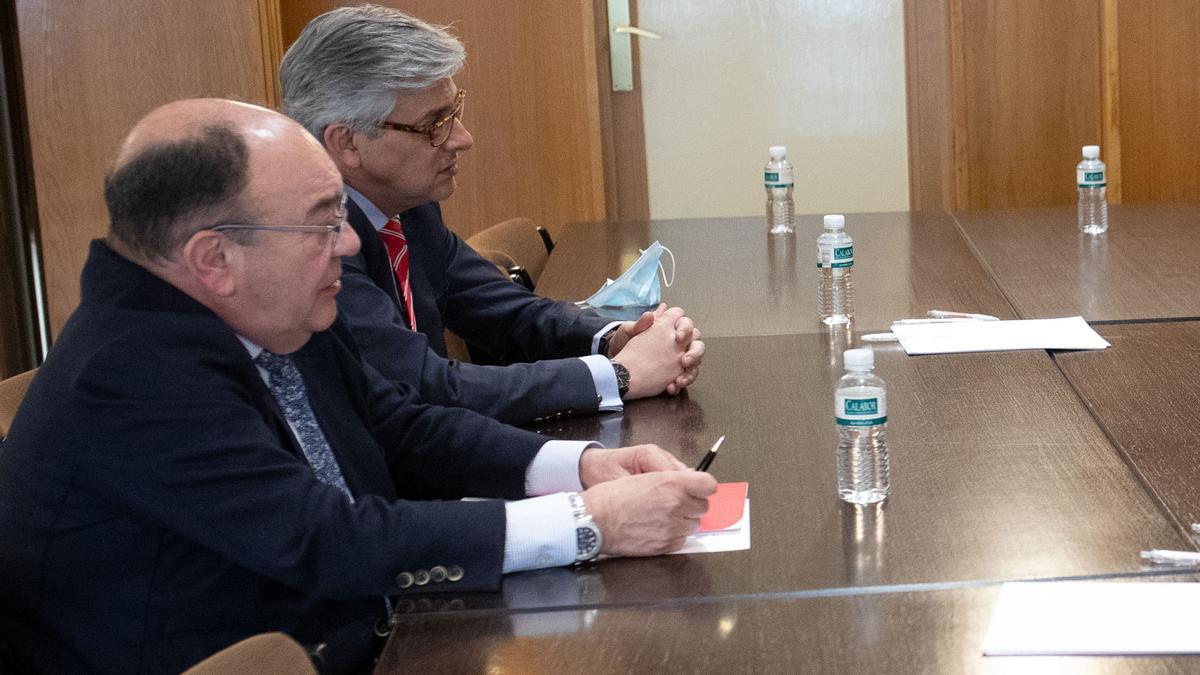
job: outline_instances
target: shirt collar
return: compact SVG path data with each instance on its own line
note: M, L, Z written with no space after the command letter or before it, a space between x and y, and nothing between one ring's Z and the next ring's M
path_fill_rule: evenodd
M235 336L238 338L249 353L252 360L256 358L265 349L240 335Z
M359 192L349 185L345 183L344 190L346 194L359 208L362 211L376 231L381 231L391 218L386 215L368 199Z

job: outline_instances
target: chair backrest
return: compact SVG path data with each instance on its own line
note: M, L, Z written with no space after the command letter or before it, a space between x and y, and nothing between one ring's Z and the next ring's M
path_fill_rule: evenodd
M317 671L304 648L290 637L282 633L274 632L254 636L232 645L185 671L184 675L315 675Z
M502 265L490 258L488 259L502 269L515 265L524 268L532 282L536 284L544 268L550 254L536 225L529 218L513 218L495 225L469 238L467 242L470 246L481 253L489 251L504 255L513 262L508 265Z
M37 368L0 381L0 439L7 436L17 411L36 372Z

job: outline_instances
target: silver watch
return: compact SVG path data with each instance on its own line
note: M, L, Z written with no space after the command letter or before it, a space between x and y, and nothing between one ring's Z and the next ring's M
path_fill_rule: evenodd
M568 492L567 495L575 522L576 544L576 551L575 562L580 563L593 560L598 556L602 546L602 533L587 510L582 494L575 492Z

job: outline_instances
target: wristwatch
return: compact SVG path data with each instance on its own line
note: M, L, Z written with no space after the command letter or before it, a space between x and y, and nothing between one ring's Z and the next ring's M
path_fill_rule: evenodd
M576 542L576 553L575 560L576 564L590 561L596 558L601 550L602 542L602 533L587 510L582 494L575 492L568 492L567 495L575 522Z
M616 332L619 326L615 326L604 333L599 339L596 353L608 357L608 350L611 339Z
M611 361L616 376L619 396L624 397L628 391L630 384L630 374L628 369L623 365L615 361Z

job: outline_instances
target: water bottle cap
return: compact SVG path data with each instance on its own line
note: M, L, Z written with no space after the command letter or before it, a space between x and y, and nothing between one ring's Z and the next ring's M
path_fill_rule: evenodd
M823 217L824 228L832 230L843 229L845 220L844 215L838 214L828 214Z
M769 147L769 154L772 159L784 159L786 156L787 150L785 145L774 145Z
M874 366L874 358L872 349L862 348L852 349L844 351L844 364L847 369L860 370L871 370Z
M1082 154L1085 159L1095 159L1099 157L1100 149L1099 145L1086 145L1082 147Z

